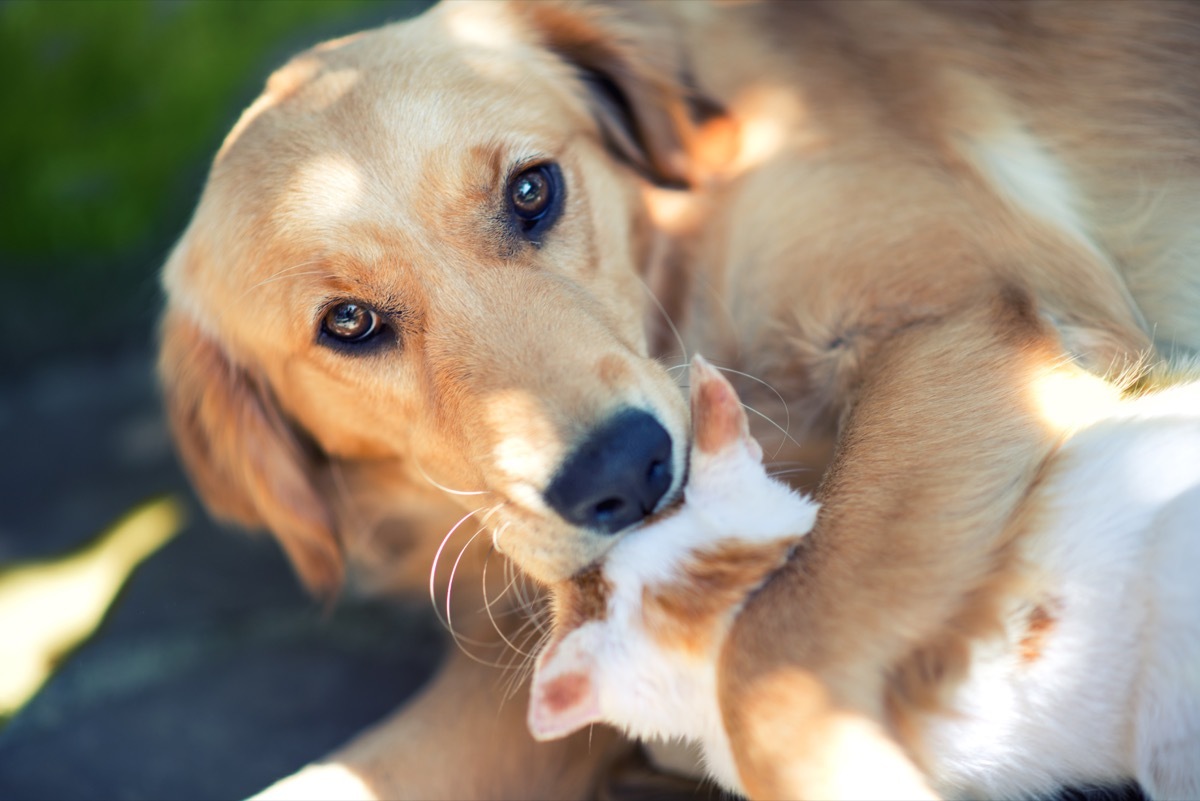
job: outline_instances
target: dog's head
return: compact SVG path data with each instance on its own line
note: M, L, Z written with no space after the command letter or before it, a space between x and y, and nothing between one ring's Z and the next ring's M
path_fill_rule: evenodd
M347 473L400 495L420 485L468 509L496 506L489 520L497 548L537 579L559 580L604 552L615 533L637 522L678 494L686 468L687 405L665 369L648 356L642 315L649 298L638 272L648 249L641 190L649 185L687 182L687 113L670 71L645 59L670 60L670 47L634 42L615 11L553 4L482 3L439 7L417 19L314 48L280 69L237 124L217 156L197 211L164 270L167 295L160 368L173 429L189 471L206 501L219 515L276 533L306 584L319 591L335 588L342 578L347 525L335 501Z

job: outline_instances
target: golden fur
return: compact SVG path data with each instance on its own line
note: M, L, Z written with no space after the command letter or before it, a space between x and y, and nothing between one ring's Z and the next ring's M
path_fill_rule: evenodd
M612 540L560 520L539 495L575 442L622 405L651 410L678 444L688 432L684 402L658 358L698 351L751 377L739 383L769 460L809 466L799 480L813 485L833 452L820 494L824 509L800 570L786 571L745 609L727 651L723 700L745 782L755 796L816 795L837 786L838 759L824 723L903 765L894 740L907 708L928 703L921 676L953 672L965 639L987 630L1017 509L1071 416L1049 414L1039 387L1070 385L1132 366L1149 350L1200 350L1198 24L1195 5L1146 3L636 3L609 5L498 2L440 6L417 19L311 49L277 72L222 146L195 216L167 264L161 371L173 429L196 485L217 515L276 534L306 585L328 596L346 579L385 591L423 585L441 540L463 514L484 508L496 550L540 581L559 581L595 559ZM514 714L494 720L497 696L482 670L457 659L414 705L340 754L383 796L483 793L457 766L478 758L495 792L564 797L585 794L610 751L578 741L534 747ZM563 216L538 246L514 238L501 221L503 177L519 163L558 161L569 189ZM395 337L389 346L353 356L321 345L315 333L322 309L343 298L386 311ZM814 748L802 775L778 775L772 755L787 731L787 749ZM455 606L463 617L480 599L465 590ZM478 571L485 547L465 559Z

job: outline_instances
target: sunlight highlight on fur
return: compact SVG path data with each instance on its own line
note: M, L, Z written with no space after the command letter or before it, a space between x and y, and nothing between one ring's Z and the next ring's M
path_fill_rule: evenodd
M1035 405L1043 420L1058 430L1065 432L1074 431L1112 413L1119 403L1120 391L1110 383L1080 370L1064 371L1059 370L1047 374L1033 381L1031 389Z
M739 148L735 158L733 172L746 171L771 160L789 146L817 147L822 141L811 125L806 125L809 114L795 88L762 83L748 88L732 101L738 107L739 125Z
M493 50L512 46L517 43L516 33L512 28L511 18L503 13L503 8L497 6L497 13L489 13L488 3L467 5L460 8L452 8L445 16L451 35L470 46Z
M252 797L251 801L322 801L334 798L350 801L376 801L379 797L364 780L348 767L335 762L310 765L299 772L271 786Z
M359 166L348 157L332 153L322 153L299 167L291 188L312 211L331 221L341 217L353 209L363 193L364 182Z

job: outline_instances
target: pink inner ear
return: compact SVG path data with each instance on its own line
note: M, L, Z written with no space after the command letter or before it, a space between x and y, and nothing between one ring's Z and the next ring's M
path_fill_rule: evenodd
M569 636L565 640L553 643L539 657L536 663L530 691L530 704L527 722L532 736L539 741L554 740L568 735L586 726L601 721L598 691L592 677L590 659Z
M694 355L690 372L692 421L695 442L699 451L706 454L714 454L725 450L740 442L745 442L752 452L762 453L756 442L750 437L746 415L736 392L724 376L699 355Z
M564 737L586 726L601 721L598 699L590 676L580 673L566 673L540 684L535 682L528 721L531 733L536 740L543 741Z

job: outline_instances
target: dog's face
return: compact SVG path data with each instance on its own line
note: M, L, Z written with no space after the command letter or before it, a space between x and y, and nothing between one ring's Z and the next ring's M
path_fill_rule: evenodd
M283 67L230 134L215 163L196 215L164 271L168 296L161 370L176 437L197 486L218 514L275 531L310 587L327 590L340 580L342 549L331 466L430 488L438 484L465 509L496 506L489 520L496 547L537 579L560 580L605 551L616 533L668 502L680 490L688 447L686 406L670 375L648 356L641 313L649 297L638 273L645 246L640 190L648 180L681 181L683 114L668 85L616 49L594 12L543 5L443 6L415 20L316 48Z

